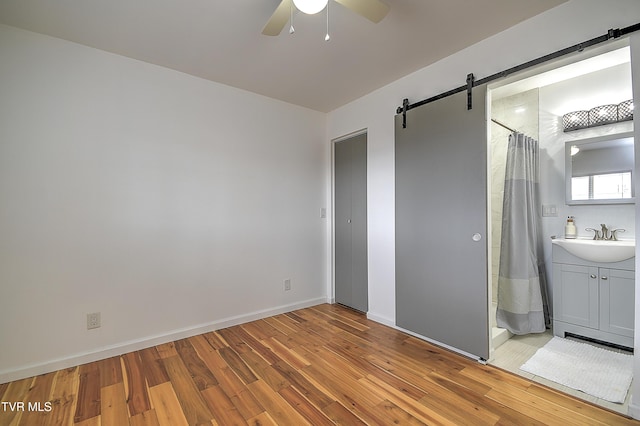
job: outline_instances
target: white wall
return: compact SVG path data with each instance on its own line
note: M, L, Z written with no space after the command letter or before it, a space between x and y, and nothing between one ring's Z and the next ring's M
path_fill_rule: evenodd
M395 325L394 159L394 115L403 98L409 98L411 103L465 84L466 75L472 71L478 79L530 60L606 33L609 28L620 28L635 24L640 16L640 2L633 0L600 1L594 0L572 0L446 58L432 65L398 80L330 113L328 119L328 138L333 139L362 128L368 128L368 172L369 318ZM634 392L640 396L640 380Z
M0 315L0 382L71 365L277 312L327 301L327 220L319 217L328 197L330 151L326 144L326 115L163 68L41 35L0 25ZM86 331L86 313L102 313L102 328ZM283 279L292 279L292 291L283 292Z

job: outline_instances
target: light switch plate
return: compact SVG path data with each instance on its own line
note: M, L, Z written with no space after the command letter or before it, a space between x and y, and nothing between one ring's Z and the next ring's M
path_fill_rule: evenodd
M557 217L558 215L557 209L556 205L543 205L542 212L542 216L545 217Z

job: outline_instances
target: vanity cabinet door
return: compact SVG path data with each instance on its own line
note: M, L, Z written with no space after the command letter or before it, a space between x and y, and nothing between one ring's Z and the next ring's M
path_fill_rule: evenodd
M635 271L600 268L600 330L626 336L633 337L634 333L634 301Z
M594 267L568 264L554 264L554 285L553 289L554 305L554 320L596 329L599 325L599 289L598 268Z

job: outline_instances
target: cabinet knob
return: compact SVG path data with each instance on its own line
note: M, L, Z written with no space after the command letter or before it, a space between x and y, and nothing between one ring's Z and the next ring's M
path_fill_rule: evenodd
M606 280L609 278L605 276L602 276L601 278L602 280Z
M590 277L590 278L594 279L597 278L595 274L591 274Z

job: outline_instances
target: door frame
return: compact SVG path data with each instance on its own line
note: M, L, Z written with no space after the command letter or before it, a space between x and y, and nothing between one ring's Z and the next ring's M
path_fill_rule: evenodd
M487 115L487 172L490 177L492 164L491 151L491 109L494 91L509 85L533 78L545 73L586 60L594 58L606 53L626 47L631 48L631 42L630 35L601 44L589 47L581 51L572 53L544 63L527 68L521 71L496 80L487 85L486 107ZM490 316L492 312L492 305L494 296L492 285L492 228L491 213L492 209L491 200L491 188L487 187L487 255L488 305ZM490 362L493 357L494 347L491 333L492 329L490 318L489 325ZM637 140L634 145L634 150L640 149ZM636 247L636 258L640 253L640 248ZM636 291L640 290L640 283L636 282ZM547 268L547 274L551 274L553 268ZM635 173L638 169L637 161L633 172ZM640 312L636 312L636 318L640 318ZM548 286L550 291L551 280L548 280ZM633 67L633 57L629 65ZM518 93L528 89L523 89L514 93ZM638 208L635 215L639 217ZM634 121L634 130L636 126Z

